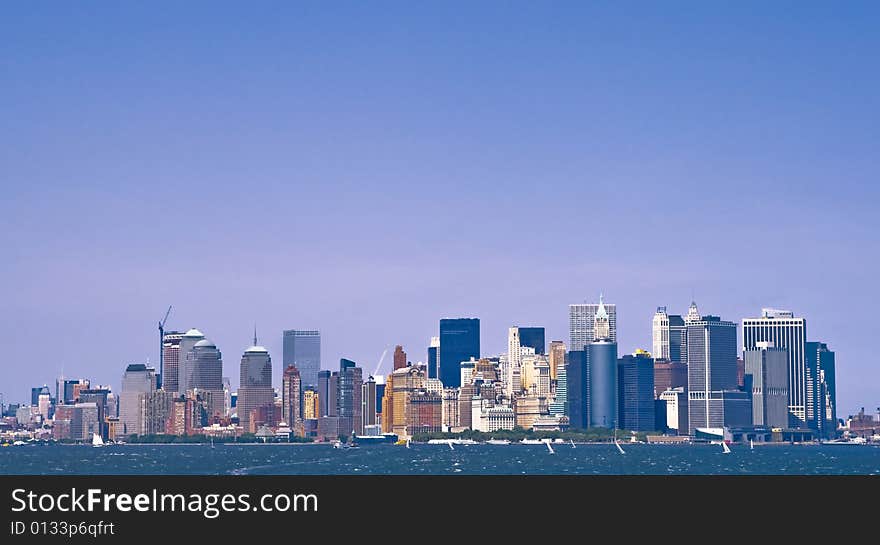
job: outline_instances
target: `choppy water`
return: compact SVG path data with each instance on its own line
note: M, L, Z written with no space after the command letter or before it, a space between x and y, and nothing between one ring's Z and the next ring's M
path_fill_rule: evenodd
M731 454L723 454L720 445L665 445L623 444L627 454L621 455L613 444L554 445L555 454L551 455L545 445L456 445L453 451L446 445L413 444L411 449L392 445L368 445L346 450L334 449L328 445L303 445L271 444L263 445L217 445L213 449L208 445L120 445L95 448L88 446L24 446L0 448L0 474L265 474L452 474L777 474L880 474L880 446L847 446L785 445L757 446L752 451L746 446L733 446Z

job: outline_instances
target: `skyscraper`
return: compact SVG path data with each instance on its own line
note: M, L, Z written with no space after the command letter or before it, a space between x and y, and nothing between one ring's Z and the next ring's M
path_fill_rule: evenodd
M737 327L733 322L723 321L718 316L704 316L700 321L691 320L687 321L688 348L688 405L689 433L694 435L696 428L719 428L729 425L748 425L751 419L750 400L748 393L736 391ZM747 410L747 422L743 422L741 418L742 410ZM740 409L738 404L744 404L745 409Z
M319 395L317 391L313 389L305 389L303 392L303 404L302 402L303 409L302 413L303 419L315 419L319 418L320 410L320 404Z
M655 431L654 360L648 352L638 351L632 355L625 355L618 360L618 403L619 427L630 430L641 431Z
M340 362L340 369L338 377L337 414L340 419L340 425L346 426L340 432L347 435L353 432L362 435L363 431L362 399L363 391L363 380L362 369L353 361L342 358Z
M318 378L317 389L319 412L316 418L318 418L331 415L330 410L330 390L331 372L328 370L321 370L318 374ZM335 396L332 403L333 407L333 414L335 417Z
M545 349L545 328L541 327L519 327L520 344L524 347L530 347L534 349L536 354L542 355L546 354Z
M403 349L402 345L396 345L393 356L393 371L407 366L407 356Z
M290 428L296 432L301 429L303 417L303 394L301 376L296 366L290 365L284 371L282 379L282 420L287 423ZM312 395L311 403L314 408L314 399Z
M165 355L165 362L167 378L163 383L163 387L169 391L184 393L192 388L188 381L192 374L192 370L188 367L191 361L188 357L196 344L205 338L202 332L195 328L191 328L178 339L169 340L172 346ZM176 354L177 360L176 377L175 373L173 359L176 351L172 348L175 341L177 344Z
M321 339L320 332L316 330L284 330L283 335L283 364L285 368L290 365L296 366L300 373L303 387L312 387L317 386L318 378L318 373L321 369Z
M808 418L807 409L809 396L807 390L807 372L805 359L806 347L806 319L796 318L791 311L763 308L760 318L743 318L743 351L756 350L758 342L770 342L776 347L786 351L788 359L789 393L789 426L818 428L815 419Z
M751 393L752 399L752 422L754 426L759 426L784 428L788 426L788 357L784 349L774 347L773 343L762 341L757 343L756 348L744 352L744 360L745 368L744 385L747 392Z
M590 378L586 351L569 351L566 367L567 395L567 405L571 429L587 429L590 425Z
M685 323L683 318L679 315L668 315L665 306L658 307L653 319L653 357L657 360L665 360L678 363L686 363L687 349Z
M377 424L377 395L376 382L371 375L363 384L362 404L363 426L372 426Z
M429 378L438 378L439 370L439 353L440 341L439 337L431 337L428 349L427 365Z
M120 396L120 413L119 418L123 435L142 435L146 433L146 402L149 397L156 389L157 381L155 369L142 364L131 364L126 367L122 380L122 390Z
M460 362L480 357L480 320L475 318L440 319L440 346L439 350L440 372L440 379L445 387L460 387Z
M557 360L556 383L555 396L549 407L549 414L556 416L568 415L568 390L567 369L563 356L562 360ZM553 354L553 348L551 348L551 359Z
M835 370L835 353L829 350L826 344L821 342L806 342L805 347L805 361L807 372L807 390L808 398L807 413L808 421L815 422L815 428L821 437L833 437L836 433L837 422L836 403Z
M594 318L594 340L585 346L589 381L588 385L590 392L590 425L600 427L611 428L619 426L617 411L617 344L611 338L610 316L607 311L602 296Z
M521 375L522 359L521 346L518 327L510 327L508 337L508 351L503 373L507 395L513 397L518 396L521 392Z
M187 391L192 390L198 390L205 394L202 398L210 400L210 404L207 409L209 418L216 415L222 415L224 410L224 400L222 378L222 355L214 343L207 339L202 339L196 343L186 355L185 366L187 373L185 382ZM241 407L239 407L239 416L241 416Z
M257 408L274 402L274 392L272 386L272 371L271 358L266 348L259 345L255 333L253 345L246 349L241 359L240 370L240 382L238 391L237 410L240 424L245 429L250 429L251 412Z
M164 333L162 350L163 352L163 367L160 387L165 390L171 392L175 392L179 391L180 356L180 344L184 334L176 331L168 331Z
M583 347L596 339L595 330L595 317L600 305L598 304L574 304L569 305L570 315L570 342L569 349L575 351L583 350ZM608 316L609 336L611 342L617 343L616 317L616 304L607 304L603 302L603 305Z
M551 381L558 381L558 373L561 364L564 367L566 348L562 341L551 341L549 349L549 360L551 375Z

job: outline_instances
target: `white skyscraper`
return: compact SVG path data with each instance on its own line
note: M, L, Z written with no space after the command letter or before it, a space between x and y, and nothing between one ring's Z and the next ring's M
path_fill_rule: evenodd
M514 396L521 394L521 372L522 360L521 347L518 327L509 327L507 367L505 374L505 387L509 395Z
M685 322L680 315L668 315L666 306L660 306L653 317L652 328L653 335L652 354L655 360L687 363L687 340ZM693 311L697 313L695 305Z
M814 427L815 425L809 417L808 404L809 399L805 358L806 332L806 319L796 318L791 311L763 308L760 318L743 318L743 351L755 350L759 348L758 343L767 342L779 349L787 351L789 383L788 394L789 425L796 427Z
M595 316L599 309L600 304L574 304L569 305L570 315L570 342L569 349L573 351L582 351L584 346L596 340L595 321ZM617 343L616 318L616 305L604 303L604 307L608 317L609 335L611 342Z

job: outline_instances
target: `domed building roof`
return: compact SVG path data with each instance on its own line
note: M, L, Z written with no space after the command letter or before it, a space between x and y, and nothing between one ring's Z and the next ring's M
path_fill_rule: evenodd
M268 351L265 347L257 345L255 345L250 347L245 350L245 353L268 353Z
M199 347L216 348L216 345L211 341L207 339L203 339L193 345L196 347Z
M204 338L204 334L200 331L198 329L192 328L182 335L185 337L196 338Z

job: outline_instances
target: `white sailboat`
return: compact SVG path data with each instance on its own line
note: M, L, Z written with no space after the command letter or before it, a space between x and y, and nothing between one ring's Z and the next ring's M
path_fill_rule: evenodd
M410 443L410 439L408 438L406 442L406 445L405 445L407 449L411 448Z
M449 447L451 450L455 450L453 444L452 440L449 440L447 443Z
M549 454L555 454L555 453L549 440L545 442L545 443L549 451Z
M723 448L723 452L724 454L728 454L732 452L731 451L729 447L725 441L722 441L721 443Z
M616 437L616 429L615 427L614 434L614 443L620 453L621 454L625 454L625 452L621 445L619 443Z
M92 444L93 447L101 447L105 446L105 444L101 436L102 435L96 434L98 433L93 433Z
M750 450L754 450L754 444L753 440L750 439Z
M572 448L576 448L576 446L574 442L573 443L573 439L570 439L571 446Z

